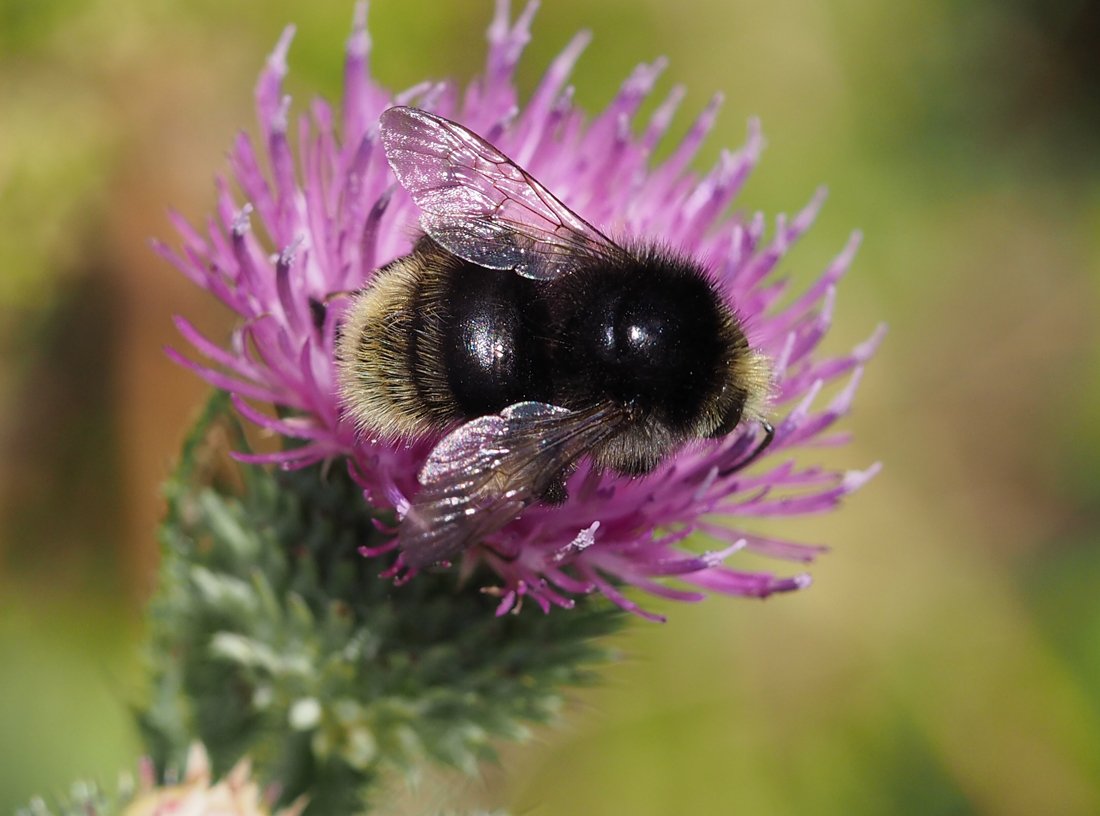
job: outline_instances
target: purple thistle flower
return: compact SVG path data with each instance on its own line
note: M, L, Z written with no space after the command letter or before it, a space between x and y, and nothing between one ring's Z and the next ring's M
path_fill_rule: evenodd
M776 306L787 284L769 277L786 250L812 223L825 197L822 190L793 219L777 218L774 234L766 241L764 216L728 215L727 210L759 157L763 137L753 120L743 149L723 152L715 168L700 178L687 167L717 116L719 98L707 106L666 161L651 167L651 152L666 132L685 91L676 86L636 136L635 113L664 68L664 60L637 67L605 111L591 120L574 106L567 78L590 37L581 32L554 61L526 105L519 105L513 79L536 3L511 22L507 0L497 0L484 75L463 90L450 83L426 83L393 95L369 78L366 5L359 5L347 49L344 98L339 115L321 99L296 120L297 151L291 145L289 100L281 91L293 28L286 29L255 88L263 147L241 134L232 149L231 167L243 201L219 178L217 212L202 231L174 216L183 243L178 251L157 242L158 253L241 316L228 348L207 339L182 317L175 318L183 338L210 364L198 363L169 348L170 357L231 394L236 410L254 424L299 442L273 454L235 454L240 461L296 468L343 458L371 506L403 515L419 488L417 474L435 440L408 443L359 438L338 397L334 352L336 334L348 304L343 294L363 287L378 268L410 251L419 212L407 192L397 185L379 142L378 116L393 104L413 104L460 122L498 147L590 222L619 236L656 238L710 264L714 278L746 326L751 344L772 359L774 443L750 469L720 475L749 451L755 431L743 429L723 439L689 445L646 477L634 480L581 467L570 479L570 499L562 506L535 505L464 557L467 568L481 559L500 577L498 614L517 608L526 595L547 612L552 606L570 607L575 596L598 591L623 608L654 619L619 590L629 584L658 596L696 602L712 592L760 597L809 585L807 574L784 577L732 569L725 562L741 549L784 560L808 563L822 548L759 536L740 526L753 517L814 513L830 509L878 471L839 472L798 464L789 456L797 447L844 443L831 429L851 404L863 368L882 336L881 328L848 355L821 359L814 353L830 325L836 286L851 262L860 237L856 234L815 283L785 307ZM847 377L847 382L826 406L817 405L822 386ZM684 546L689 535L712 541L715 548L699 555ZM396 540L364 553L375 557L396 548ZM280 409L276 417L255 406L268 403ZM401 557L385 576L402 573Z

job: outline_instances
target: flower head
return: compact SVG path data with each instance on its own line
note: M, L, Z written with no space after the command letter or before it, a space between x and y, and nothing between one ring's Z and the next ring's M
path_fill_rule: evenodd
M130 773L121 775L117 792L109 795L93 783L76 783L67 799L49 803L38 797L28 807L18 811L16 816L301 816L308 802L304 795L285 808L275 809L271 806L277 797L277 787L269 786L264 792L252 776L250 761L242 759L220 780L214 781L209 754L200 742L190 744L181 780L175 772L168 775L174 779L159 784L151 759L143 758L140 764L137 785Z
M304 798L285 808L273 812L269 801L275 797L262 795L260 787L252 778L248 760L242 760L221 780L214 782L208 754L200 743L191 745L182 781L177 784L157 785L149 765L143 766L140 792L126 808L122 816L166 816L171 813L181 816L265 816L272 813L276 816L300 816L307 804Z
M688 166L715 119L720 99L707 106L665 162L651 164L651 154L673 119L684 89L674 87L646 124L635 124L635 114L665 68L663 60L637 67L605 111L590 119L574 106L568 78L589 37L579 33L555 60L526 104L519 105L513 77L536 5L532 3L512 22L507 0L497 0L484 75L463 89L450 82L424 83L394 95L371 81L367 68L366 6L359 6L346 57L344 98L339 113L319 100L293 124L282 86L292 29L283 35L256 85L261 147L242 134L230 158L240 197L220 178L217 212L202 231L177 218L182 248L157 245L161 255L239 314L240 323L227 347L205 338L182 316L176 320L182 336L209 364L169 350L171 357L231 394L239 414L261 427L296 441L276 453L236 455L243 461L295 468L343 458L371 506L403 516L419 489L418 476L432 441L413 444L359 436L339 399L334 346L350 293L366 285L379 267L410 252L418 212L409 194L396 183L380 144L378 116L392 105L413 104L456 121L491 141L591 223L620 237L656 239L708 264L715 280L746 326L751 344L772 360L774 444L749 470L732 468L754 444L752 428L685 448L643 479L631 479L580 467L570 480L570 499L560 506L535 505L465 556L467 566L481 560L499 575L500 614L516 608L526 596L543 608L571 606L575 596L599 591L623 608L651 616L619 591L625 583L663 597L697 601L709 592L760 597L808 585L806 574L783 577L734 569L726 563L741 549L788 561L809 562L821 549L757 535L741 526L751 518L827 511L876 471L840 472L797 464L790 454L799 446L843 442L830 429L849 409L863 368L881 337L881 330L847 355L828 359L815 353L831 322L836 285L848 267L859 240L854 237L813 285L780 308L787 284L771 274L789 246L808 229L824 199L821 191L793 219L778 218L769 238L764 218L726 212L762 150L759 125L751 121L746 144L737 152L723 152L715 168L700 177ZM837 379L845 382L830 402L818 406L821 389ZM713 543L701 554L685 545L689 535ZM376 557L396 547L395 542L367 552ZM388 574L401 572L400 558Z

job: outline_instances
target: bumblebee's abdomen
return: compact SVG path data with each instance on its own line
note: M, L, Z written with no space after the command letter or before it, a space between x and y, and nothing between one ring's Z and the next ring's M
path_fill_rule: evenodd
M390 437L415 437L429 434L450 415L445 395L430 396L446 387L443 383L432 383L429 371L420 370L418 346L434 338L421 332L424 318L417 310L423 287L432 283L424 258L414 253L397 260L378 270L370 285L355 295L341 329L337 351L339 385L344 403L357 426L365 433Z
M457 424L526 400L550 401L552 393L544 326L546 310L532 282L506 270L487 270L443 251L428 238L422 238L411 253L379 270L370 285L356 296L343 327L338 350L340 385L346 407L362 430L379 435L415 437L439 435Z
M443 357L448 386L461 413L468 418L498 412L507 406L520 401L549 399L551 379L544 344L541 339L544 310L529 281L508 271L490 270L468 263L463 263L450 272L446 317L442 327Z

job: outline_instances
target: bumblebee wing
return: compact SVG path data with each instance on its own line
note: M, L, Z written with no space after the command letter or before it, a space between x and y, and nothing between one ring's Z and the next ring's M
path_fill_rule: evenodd
M453 557L510 522L539 497L562 472L590 448L616 431L620 416L612 409L573 411L538 402L515 403L497 415L484 416L464 424L443 439L431 452L420 474L422 489L399 527L399 544L406 565L418 568Z
M453 254L486 268L512 270L525 277L546 281L567 273L590 256L620 257L626 252L562 203L540 183L493 146L461 125L413 107L392 107L380 116L381 139L389 162L402 186L408 190L422 211L421 224L427 234Z

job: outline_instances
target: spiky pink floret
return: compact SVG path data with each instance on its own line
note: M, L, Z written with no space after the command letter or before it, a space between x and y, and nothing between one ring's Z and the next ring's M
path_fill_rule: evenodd
M750 437L742 433L689 447L642 480L595 474L583 464L571 481L569 501L560 507L535 506L465 557L484 560L498 574L501 615L528 597L544 609L572 606L574 596L598 591L628 610L653 618L619 591L627 584L659 596L694 602L713 592L760 597L809 585L806 573L785 577L735 570L726 563L739 549L793 562L809 562L822 548L757 536L743 526L756 517L828 511L877 471L841 472L795 464L794 448L843 443L830 429L848 412L864 365L882 337L882 328L846 356L822 357L815 353L829 327L837 284L848 268L860 239L857 233L813 285L782 308L777 304L788 288L771 274L788 249L810 226L825 198L822 190L792 219L779 218L769 239L762 215L729 214L730 205L759 158L763 139L755 119L740 151L723 151L715 167L701 177L689 169L694 155L715 121L721 98L714 98L666 160L653 165L650 155L669 127L685 91L675 86L645 124L634 120L665 66L664 60L637 67L605 110L591 119L575 107L567 81L590 36L579 33L553 62L525 106L517 98L513 73L529 34L534 2L512 22L507 0L497 0L484 75L463 89L449 82L425 83L394 95L369 77L366 4L358 6L345 62L345 92L339 114L320 99L295 120L297 148L292 147L290 101L281 91L293 29L287 28L261 74L256 90L261 145L240 134L230 156L237 192L219 178L216 214L200 230L175 217L182 242L177 250L158 242L155 247L168 261L239 314L240 323L227 346L212 342L181 316L175 320L182 336L208 363L198 363L170 348L169 356L231 395L244 419L300 442L277 453L236 455L241 461L295 468L344 458L372 507L404 513L418 488L417 473L431 445L358 438L337 397L334 342L347 300L333 295L363 287L380 266L409 252L419 213L407 193L396 184L378 141L378 116L391 105L412 103L460 122L502 149L586 219L617 236L654 238L705 261L748 329L749 340L774 361L775 442L750 470L718 475L745 453ZM848 380L824 407L818 398L824 386ZM701 554L685 545L688 536L717 545ZM366 553L377 557L395 548L394 542ZM255 405L277 406L278 418Z

